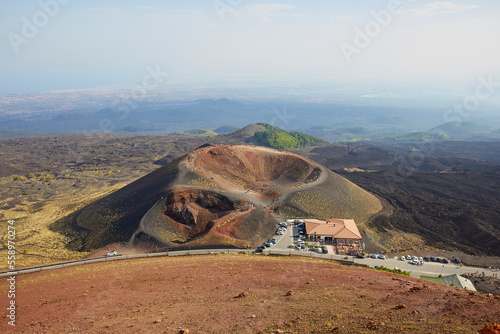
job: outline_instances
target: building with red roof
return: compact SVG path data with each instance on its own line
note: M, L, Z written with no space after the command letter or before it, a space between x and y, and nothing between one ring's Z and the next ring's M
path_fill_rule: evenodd
M352 219L330 219L325 221L316 219L305 219L305 228L307 237L309 241L317 242L327 244L333 244L337 246L337 254L356 254L361 252L361 242L362 238L354 220Z

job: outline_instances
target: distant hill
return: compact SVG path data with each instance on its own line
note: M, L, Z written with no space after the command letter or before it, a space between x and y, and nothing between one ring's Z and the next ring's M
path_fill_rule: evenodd
M204 129L195 129L191 130L183 132L177 131L170 134L171 135L175 135L180 136L187 135L206 136L217 136L218 134L210 130Z
M313 136L309 135L299 132L288 132L280 128L264 123L259 123L255 124L264 128L263 130L257 131L254 134L255 139L261 144L274 148L279 149L298 149L307 145L317 143L324 142L324 141Z
M430 130L435 132L456 133L468 133L472 132L479 133L483 133L492 131L493 129L487 126L480 125L470 122L458 122L454 121L452 122L448 122L440 125Z
M350 135L348 134L361 135L369 134L373 131L369 129L364 127L336 127L318 126L314 126L309 129L315 131L326 131L341 135Z
M266 128L260 125L254 124L250 124L250 125L232 132L233 133L228 134L229 137L246 138L252 137L254 136L256 132L266 130Z
M195 101L196 103L204 105L215 106L237 106L241 105L241 103L229 100L230 99L224 98L220 98L222 99L213 100L215 99L199 99Z
M277 149L297 149L311 144L324 142L324 141L313 136L299 132L288 132L278 127L265 123L255 123L257 124L252 124L232 132L226 135L229 138L236 138L243 139L247 142L261 145Z
M384 134L381 139L387 140L402 141L443 141L450 140L450 138L447 134L443 133L428 131L413 131L409 132L392 134Z
M231 126L227 125L224 125L212 131L218 134L227 134L237 130L239 129L236 127Z

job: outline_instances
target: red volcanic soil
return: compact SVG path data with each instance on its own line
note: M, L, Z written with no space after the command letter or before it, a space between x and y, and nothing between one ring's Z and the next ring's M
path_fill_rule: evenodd
M176 185L165 197L163 201L157 203L147 214L143 222L142 230L159 240L178 240L182 241L182 247L197 247L205 245L229 245L239 247L250 247L250 242L254 239L251 234L256 233L242 233L239 229L254 222L249 215L255 208L248 199L229 198L219 192L198 188L187 188ZM276 224L271 222L273 230ZM176 247L175 243L169 247ZM266 233L273 232L268 229Z
M267 148L241 145L242 146L214 146L201 148L193 152L187 165L197 173L212 181L226 190L251 190L264 193L268 188L275 188L293 187L305 181L314 170L316 166L302 157L288 152L282 152Z
M474 333L500 318L500 300L480 293L470 292L403 276L364 268L344 266L332 261L297 257L280 257L239 255L168 257L128 260L91 264L17 276L16 286L17 315L15 332L32 333L179 333L181 329L188 329L190 333L439 333L451 332ZM13 333L14 329L7 325L5 306L3 312L0 333ZM6 279L1 279L0 294L6 297L8 288Z
M259 199L262 201L268 201L280 198L282 194L277 191L272 190L270 191L265 191L260 194Z

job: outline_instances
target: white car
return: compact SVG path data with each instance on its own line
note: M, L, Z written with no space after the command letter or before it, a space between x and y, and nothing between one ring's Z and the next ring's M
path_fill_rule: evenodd
M118 255L117 254L116 250L114 250L112 251L106 254L108 255L105 256L109 256L107 257L112 256Z
M424 261L422 257L419 257L419 261L422 262Z
M402 256L398 259L404 261L406 260L405 256Z
M409 260L411 260L413 258L409 255L407 255L406 259Z

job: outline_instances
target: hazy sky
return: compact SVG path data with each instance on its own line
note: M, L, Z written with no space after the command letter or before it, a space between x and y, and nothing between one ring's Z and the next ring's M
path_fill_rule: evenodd
M146 66L158 66L178 79L232 77L244 79L252 77L299 80L352 80L361 84L383 82L430 82L451 81L458 85L473 81L480 75L493 74L500 82L500 0L446 1L405 0L390 8L395 1L363 0L338 1L326 0L305 0L269 2L244 0L180 0L176 1L78 0L2 1L0 5L0 93L27 92L137 83L144 75ZM379 13L378 24L373 13Z

